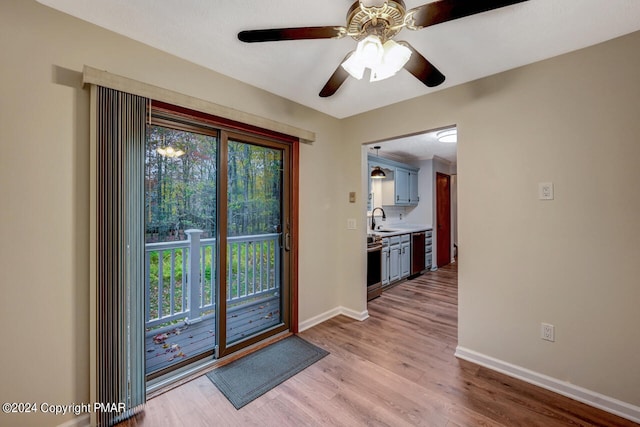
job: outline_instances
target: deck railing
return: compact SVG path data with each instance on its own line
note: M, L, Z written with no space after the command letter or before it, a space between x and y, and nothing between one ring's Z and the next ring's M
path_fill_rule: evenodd
M190 323L212 315L216 308L216 279L218 271L217 266L217 246L215 238L200 239L203 230L186 230L187 240L169 242L151 243L145 245L145 270L146 280L145 325L148 330L183 319ZM280 266L279 233L231 237L227 238L227 256L226 281L227 307L231 308L249 300L278 293L280 281ZM199 254L195 258L190 254Z

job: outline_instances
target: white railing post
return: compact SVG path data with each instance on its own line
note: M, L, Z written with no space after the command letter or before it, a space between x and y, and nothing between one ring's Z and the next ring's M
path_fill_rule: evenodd
M203 230L194 229L184 230L188 237L189 247L189 261L187 281L189 292L189 313L186 322L187 324L195 323L201 320L200 315L200 302L201 298L200 291L201 286L200 267L201 260L200 237L203 232Z

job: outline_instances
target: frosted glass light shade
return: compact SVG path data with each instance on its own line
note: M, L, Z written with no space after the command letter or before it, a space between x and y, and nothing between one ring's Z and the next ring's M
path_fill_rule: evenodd
M411 50L407 47L390 40L382 44L380 38L374 35L370 35L358 43L358 47L341 65L351 76L359 80L363 78L366 67L371 70L370 81L379 81L390 77L394 75L401 69L402 69L411 56Z

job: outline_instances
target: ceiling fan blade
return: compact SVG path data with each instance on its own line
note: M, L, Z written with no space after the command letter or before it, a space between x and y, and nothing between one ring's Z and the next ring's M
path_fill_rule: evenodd
M440 0L417 7L408 11L406 15L413 14L413 21L409 27L410 29L418 29L457 19L468 16L500 8L523 2L529 0L477 0L473 1L465 0Z
M410 58L404 67L408 71L427 86L430 87L434 87L442 84L445 80L445 76L423 56L410 45L406 42L402 41L397 43L404 45L412 51Z
M346 28L338 26L323 26L321 27L307 27L291 28L269 29L252 30L242 31L238 33L238 39L246 43L261 42L291 40L313 39L336 38L343 37L346 33Z
M342 67L342 63L354 52L350 52L341 62L331 76L322 89L319 94L320 97L328 97L333 95L347 79L349 77L349 73Z

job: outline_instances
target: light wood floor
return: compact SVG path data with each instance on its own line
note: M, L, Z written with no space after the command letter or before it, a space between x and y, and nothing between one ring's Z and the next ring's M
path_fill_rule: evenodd
M400 284L369 303L370 318L362 322L339 316L301 333L301 337L331 352L328 356L241 409L237 411L207 378L203 376L150 400L144 412L120 426L320 426L603 426L633 426L637 424L456 358L454 352L457 341L457 268L453 265Z

